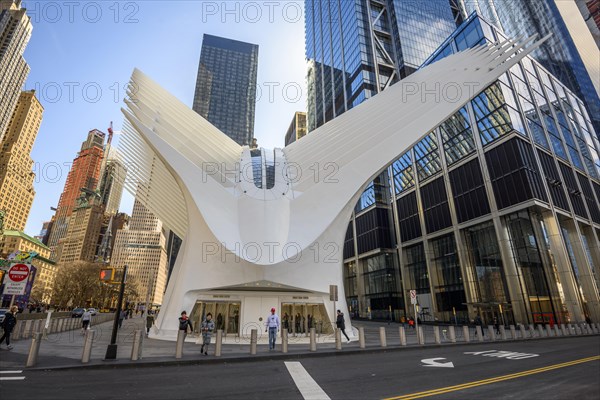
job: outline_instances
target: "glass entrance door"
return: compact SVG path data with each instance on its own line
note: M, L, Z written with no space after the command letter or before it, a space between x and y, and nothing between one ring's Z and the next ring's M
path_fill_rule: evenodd
M317 334L329 334L333 332L332 326L329 319L323 304L305 303L283 303L282 308L281 323L283 329L287 329L289 334L293 336L305 336L309 334L311 328L315 328Z
M212 313L212 318L215 324L215 330L222 329L226 335L228 334L239 335L239 312L241 303L239 302L202 301L197 301L190 315L191 320L194 328L194 332L197 333L200 331L200 326L205 317L208 313Z

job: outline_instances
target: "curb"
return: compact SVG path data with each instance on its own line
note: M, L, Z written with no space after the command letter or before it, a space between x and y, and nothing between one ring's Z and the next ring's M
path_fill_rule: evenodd
M114 360L106 361L98 360L91 364L74 364L58 366L43 366L24 369L28 371L48 371L81 369L98 370L107 369L146 368L162 366L185 366L190 365L240 363L279 360L289 360L338 356L345 356L363 354L374 354L418 349L448 347L469 347L473 345L487 345L509 343L523 343L533 341L545 341L555 339L573 339L600 336L599 334L586 335L519 339L514 339L481 342L477 341L438 344L410 345L406 346L396 345L385 347L367 348L363 349L357 348L339 350L329 349L318 352L288 353L268 353L252 356L225 356L202 359L179 359L169 358L143 359L134 362L129 360Z

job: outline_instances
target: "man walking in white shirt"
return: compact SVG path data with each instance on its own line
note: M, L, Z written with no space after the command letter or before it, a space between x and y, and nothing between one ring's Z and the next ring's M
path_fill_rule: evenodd
M279 330L280 322L278 315L275 312L275 308L271 308L271 315L268 316L266 323L266 332L268 329L269 337L269 349L270 351L275 349L276 338Z

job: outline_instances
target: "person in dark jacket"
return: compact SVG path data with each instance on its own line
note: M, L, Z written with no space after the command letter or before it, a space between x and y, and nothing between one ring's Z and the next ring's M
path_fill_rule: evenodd
M150 309L150 311L148 311L146 319L146 327L147 331L146 336L148 336L150 330L154 324L155 318L153 313Z
M190 332L193 332L193 327L187 315L186 311L182 311L181 316L179 319L179 330L183 330L187 333L189 327Z
M345 331L345 327L344 314L339 310L337 310L337 314L336 323L337 328L341 330L341 331L349 342L350 342L350 340Z
M2 325L4 332L3 336L0 339L0 345L6 339L7 349L10 350L14 347L10 343L10 336L17 322L16 314L18 313L18 306L12 306L9 312L6 313Z

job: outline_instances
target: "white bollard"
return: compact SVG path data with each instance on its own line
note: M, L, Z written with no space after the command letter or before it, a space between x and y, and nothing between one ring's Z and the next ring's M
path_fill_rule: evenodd
M250 353L251 355L255 355L257 352L257 333L258 333L257 329L253 329L251 330Z
M386 332L385 327L381 327L379 328L380 338L380 343L381 347L387 347Z
M424 345L425 343L425 336L423 328L423 326L419 325L417 333L418 337L418 342L420 345Z
M215 353L215 357L220 357L222 353L222 346L223 330L219 329L216 334ZM285 351L283 352L287 352L287 335L286 336L286 341L284 347L285 347ZM287 330L282 331L287 334L287 331Z
M134 333L134 338L132 346L131 359L132 361L136 361L142 358L142 351L143 337L142 330L135 330Z
M533 338L535 338L535 328L534 324L529 324L530 337Z
M365 334L364 327L359 327L359 348L363 349L366 347Z
M512 340L516 340L517 338L516 330L514 325L510 325L509 328L511 334L511 338Z
M433 329L434 335L434 339L436 344L441 344L441 340L439 327L438 326L434 326Z
M451 343L456 343L456 336L455 327L454 325L450 325L448 328L449 332L449 339Z
M400 342L401 346L406 346L407 344L406 332L404 326L400 326L399 328L399 332Z
M178 330L178 332L176 344L176 353L175 358L177 359L181 359L183 355L183 350L185 339L187 335L186 331L184 330Z
M507 340L507 337L505 328L502 324L499 328L500 330L500 336L502 340Z
M479 342L483 342L484 341L482 328L480 327L482 326L478 325L476 327L476 335Z
M470 330L468 326L463 326L463 341L468 343L469 341L470 343Z
M491 341L496 341L496 337L495 330L494 326L490 325L488 325L488 331Z
M36 331L33 335L26 364L26 367L33 367L36 365L38 357L40 345L42 340L42 333Z
M545 336L543 327L540 323L540 325L538 325L538 333L540 338L546 337Z
M335 328L335 346L336 350L340 350L342 349L341 340L341 331L339 328Z
M310 351L312 352L316 352L317 350L316 334L316 330L313 326L313 328L310 328Z
M553 335L552 328L547 323L546 327L546 331L547 337L552 337Z
M87 363L90 361L92 348L93 346L93 340L95 335L95 331L93 330L86 330L86 331L84 339L84 344L81 362L83 363Z
M554 334L556 337L560 336L560 333L559 328L557 324L555 324L553 330L554 328Z

